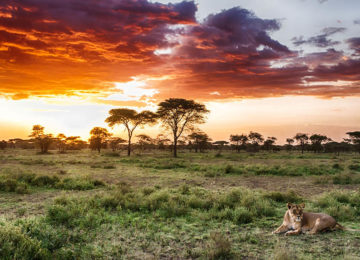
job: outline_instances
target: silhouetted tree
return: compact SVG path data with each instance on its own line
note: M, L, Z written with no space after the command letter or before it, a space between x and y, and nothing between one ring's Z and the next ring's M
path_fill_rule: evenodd
M138 142L137 142L140 147L141 150L145 150L148 147L152 146L154 144L154 140L149 136L145 134L141 134L136 136L138 138Z
M123 143L126 143L126 140L122 138L118 137L113 137L108 140L109 142L110 147L114 153L118 148L119 150L119 145Z
M250 142L251 140L251 144L252 145L248 146L249 151L254 152L260 151L259 150L259 146L264 140L263 136L260 133L254 132L251 131L249 135L248 136Z
M139 113L134 110L125 108L121 108L117 109L113 109L109 111L110 116L104 121L107 122L110 127L112 127L117 124L123 125L127 131L128 135L128 157L131 153L131 140L135 129L139 126L143 126L147 124L154 124L157 118L156 114L150 111L143 111Z
M324 142L330 139L327 136L318 134L314 134L312 135L311 135L309 139L310 139L312 146L313 151L315 152L319 152L323 149L322 144Z
M274 145L277 139L276 137L268 137L264 142L264 144L263 145L265 150L272 150L274 149Z
M225 145L229 144L229 142L222 140L218 141L213 142L213 144L217 149L218 147L218 154L222 154L221 153Z
M111 136L111 135L106 128L98 127L94 127L90 132L91 137L90 138L89 140L90 144L90 148L93 150L97 150L100 154L100 151L104 143L106 142L107 138Z
M302 154L303 154L306 143L307 145L308 139L309 139L308 134L302 133L297 133L294 138L298 143L301 147Z
M7 147L7 142L4 140L3 139L0 143L0 149L3 150Z
M177 144L180 136L187 130L194 130L194 125L204 123L205 121L204 115L209 112L203 104L197 103L193 100L189 100L176 98L171 98L159 103L157 113L162 123L165 128L171 130L173 135L173 156L177 158Z
M345 134L349 135L349 140L350 138L351 142L355 147L356 151L358 151L360 154L360 131L356 131L352 132L348 132Z
M159 149L162 150L166 148L166 145L167 147L170 143L172 141L163 134L158 134L158 135L155 140L155 142Z
M189 135L188 134L188 139L191 140L196 152L198 152L199 149L201 153L202 152L209 146L209 143L211 140L207 134L201 131L196 131L198 132L194 132Z
M245 148L247 141L249 140L247 136L243 134L239 135L230 135L230 141L235 147L238 153L239 151L240 153L241 148Z
M286 149L289 151L291 151L293 147L292 144L293 146L294 141L295 140L291 138L287 138L286 141L287 142Z
M53 139L52 134L45 134L44 131L44 127L40 125L34 125L32 129L32 133L28 136L31 137L32 137L38 146L40 147L41 153L47 153L51 143L53 142Z

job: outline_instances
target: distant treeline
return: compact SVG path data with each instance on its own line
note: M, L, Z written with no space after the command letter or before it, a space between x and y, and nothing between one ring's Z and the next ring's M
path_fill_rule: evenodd
M249 152L270 151L275 152L283 150L289 151L314 152L318 153L322 152L329 153L352 152L360 152L360 131L352 132L348 132L349 137L340 142L336 142L332 140L324 135L316 134L311 135L300 133L291 138L286 139L287 144L281 145L276 144L277 139L273 137L264 138L260 133L251 132L247 135L243 134L239 135L231 135L228 141L223 140L219 141L214 141L205 133L201 131L196 131L178 140L178 149L193 152L217 151L220 153L223 151L232 151L237 152L244 151ZM51 150L58 150L60 154L70 150L78 150L87 149L98 150L98 144L94 144L91 138L87 141L82 140L78 137L73 136L67 137L60 133L57 137L48 137L40 141L35 138L25 139L18 138L0 141L0 149L35 149L39 147L44 152ZM173 142L163 134L159 134L156 139L144 134L136 136L138 141L132 145L132 150L143 151L159 150L168 151L173 151ZM100 149L110 149L115 152L128 149L127 140L117 137L112 137L110 134L107 139L101 140Z
M295 150L305 151L334 153L360 151L360 131L347 132L348 137L337 143L325 135L300 133L286 139L286 145L276 145L277 137L264 137L261 133L253 132L246 134L231 134L228 140L222 140L214 141L204 132L195 126L205 122L205 115L210 112L204 105L191 100L171 98L158 104L158 109L155 113L147 110L139 112L131 109L123 108L109 110L109 115L104 121L111 127L119 125L124 127L128 136L127 140L119 137L115 137L106 128L94 127L90 132L91 136L88 141L81 140L79 136L66 136L62 134L55 135L44 133L44 127L40 125L34 125L28 140L18 138L0 142L0 149L11 148L33 149L39 147L41 153L46 153L50 150L56 149L61 153L71 150L78 150L88 148L99 152L103 149L111 148L114 152L126 149L129 157L132 150L136 149L141 151L158 149L159 150L170 150L176 158L178 149L199 152L204 152L208 150L216 150L219 154L224 150L255 152L262 150L275 152L282 150L290 151ZM145 134L134 135L135 130L139 127L156 124L160 122L165 131L154 139ZM137 137L137 142L132 144L133 136Z

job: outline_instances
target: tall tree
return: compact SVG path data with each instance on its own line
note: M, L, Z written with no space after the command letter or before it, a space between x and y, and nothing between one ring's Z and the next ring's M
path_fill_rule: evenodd
M44 131L44 127L40 125L34 125L32 129L32 131L29 137L32 137L40 148L42 154L43 153L47 153L51 143L53 142L53 139L52 134L45 134Z
M294 138L298 143L301 147L302 155L304 152L305 146L307 143L309 139L308 134L302 133L297 133Z
M353 132L348 132L345 134L349 135L349 139L350 139L352 144L354 145L356 150L360 153L360 131L355 131Z
M152 124L156 123L157 118L156 114L150 111L143 111L139 113L134 110L125 108L121 108L117 109L113 109L109 111L110 116L104 121L107 122L110 127L112 127L117 124L123 125L127 131L128 135L128 157L131 153L131 140L133 136L135 129L139 126L143 126L147 124Z
M98 127L94 127L90 132L91 138L90 136L89 142L90 140L90 148L94 150L96 150L100 153L102 146L106 141L108 137L112 136L111 135L106 128Z
M209 112L203 104L197 103L193 100L189 100L177 98L171 98L159 103L157 113L164 127L172 131L173 137L173 156L177 158L177 145L179 137L187 130L193 130L196 124L200 124L205 122L205 114Z
M247 143L249 139L246 135L242 134L240 135L230 135L230 142L235 145L237 152L240 152L241 148L245 148L246 144Z

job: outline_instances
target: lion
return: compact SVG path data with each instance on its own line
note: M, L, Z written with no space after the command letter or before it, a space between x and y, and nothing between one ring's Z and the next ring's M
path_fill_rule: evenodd
M298 235L305 232L308 232L308 234L315 234L320 232L339 229L342 230L347 230L342 226L332 217L326 214L322 213L318 213L304 212L305 205L304 203L298 204L287 203L288 210L285 213L282 225L272 233L275 234L285 233L286 236L293 235Z

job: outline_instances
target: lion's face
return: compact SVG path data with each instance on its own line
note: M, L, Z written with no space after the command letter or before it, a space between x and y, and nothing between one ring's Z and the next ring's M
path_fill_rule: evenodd
M287 205L288 207L290 216L294 222L301 222L303 218L303 209L305 208L305 204L303 203L298 205L296 204L288 203Z

